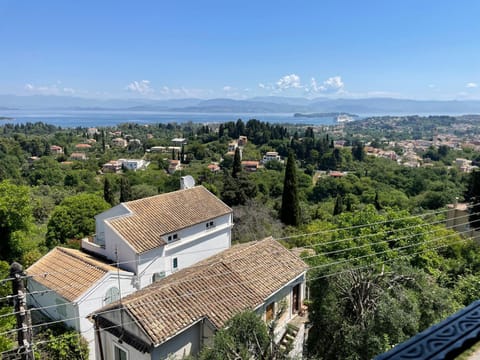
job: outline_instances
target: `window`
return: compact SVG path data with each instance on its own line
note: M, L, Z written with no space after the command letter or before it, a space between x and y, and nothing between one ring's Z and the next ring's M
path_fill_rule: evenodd
M163 270L162 272L158 272L153 274L152 281L153 282L155 282L165 277L165 273Z
M114 360L128 360L128 356L127 351L122 348L121 348L115 344L114 345Z
M178 240L178 234L172 234L174 235L169 235L167 239L168 239L168 242L172 242Z
M209 229L213 228L215 226L214 221L211 221L206 223L206 228Z
M271 303L267 305L265 313L266 313L266 318L265 320L267 323L273 320L274 316L274 302Z
M178 269L178 258L173 258L172 265L173 271L179 270Z
M120 292L118 288L116 287L112 287L107 290L104 300L104 304L107 305L111 303L120 299Z

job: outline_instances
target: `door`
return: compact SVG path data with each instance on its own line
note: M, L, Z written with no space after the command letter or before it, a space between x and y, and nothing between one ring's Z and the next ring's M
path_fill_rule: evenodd
M300 284L296 284L292 290L292 314L295 314L299 312L300 308Z

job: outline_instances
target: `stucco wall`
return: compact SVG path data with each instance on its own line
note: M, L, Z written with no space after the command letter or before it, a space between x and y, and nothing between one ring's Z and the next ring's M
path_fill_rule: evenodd
M127 360L150 360L151 358L150 353L143 353L137 350L125 342L119 342L117 338L111 334L106 331L102 331L100 332L102 339L103 350L104 360L115 360L114 355L114 346L118 346L127 352ZM101 359L99 351L97 344L97 354L96 359Z
M27 283L28 292L27 297L27 303L28 307L41 308L41 312L43 313L53 320L69 319L64 321L67 326L81 332L80 324L77 318L78 316L77 308L76 304L73 304L59 295L54 291L52 291L34 280L34 278L28 278ZM60 306L62 306L65 310L65 314L61 313ZM64 303L65 305L59 305Z
M301 305L305 297L305 275L303 274L275 293L268 297L264 303L257 311L261 316L264 321L266 318L266 307L273 302L275 303L274 310L274 316L278 313L283 301L285 303L286 307L284 311L279 318L274 331L275 341L279 341L286 329L287 324L292 318L295 315L292 310L292 294L293 288L300 283L300 293L299 302Z
M181 359L185 356L198 353L200 349L200 342L202 326L202 322L199 322L194 325L163 344L154 350L151 358L152 360L169 359Z
M116 217L122 215L129 214L129 211L124 205L120 204L104 212L95 216L96 234L96 241L100 246L105 244L104 238L105 240L105 225L104 221L109 218Z
M112 227L106 224L105 229L105 237L106 241L105 246L105 251L109 259L115 262L117 261L117 257L116 253L117 251L118 257L119 267L125 270L130 272L137 273L137 257L135 252L119 235Z
M215 227L207 229L205 223L199 224L182 230L178 232L179 240L166 245L160 248L154 249L139 256L139 267L140 287L142 288L152 283L153 274L157 273L164 272L166 277L174 271L188 267L204 259L224 250L229 248L231 243L231 217L227 215L214 219ZM173 259L177 257L178 268L173 270Z

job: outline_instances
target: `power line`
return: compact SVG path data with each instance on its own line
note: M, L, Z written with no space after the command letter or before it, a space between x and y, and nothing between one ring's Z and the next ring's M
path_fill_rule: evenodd
M387 243L400 240L423 235L441 230L442 229L433 229L435 230L426 231L412 234L402 237L385 240L374 243L369 243L361 245L354 247L327 252L304 257L301 259L306 259L319 256L332 254L350 251L370 246L377 245L383 243ZM59 290L71 288L75 288L77 286L74 284L70 284L65 286L44 290L33 291L29 294L33 295L40 294L44 294L50 292L55 292ZM67 273L74 272L73 270L64 270L66 271L52 272L48 272L44 274L50 275L55 274L63 274ZM436 224L436 222L428 223L415 225L415 227L426 226L430 224ZM336 242L351 240L356 240L356 238L340 239ZM197 265L193 265L188 268L207 266L202 264ZM315 247L322 246L328 243L320 243L313 246ZM152 275L157 272L148 272L143 275ZM453 219L456 219L466 217L466 215L463 215ZM376 236L382 233L374 233L369 235ZM451 226L453 227L459 226L457 225ZM421 244L420 242L415 245ZM450 229L447 226L446 229ZM189 253L195 253L194 251ZM186 279L185 282L189 282ZM219 249L224 249L222 248L216 248ZM391 232L396 232L392 230Z
M310 248L315 249L318 247L346 242L349 241L357 241L358 239L362 239L382 235L380 231L379 232L353 237L341 239L325 242L321 242L307 246L303 246L300 248L308 249ZM384 235L386 235L419 227L423 227L428 226L440 224L445 222L445 220L435 221L436 222L418 224L408 227L401 228L390 230L384 230L388 233ZM470 222L466 222L459 224L454 224L451 226L447 226L441 228L443 229L452 229L464 225L471 224L480 221L480 219ZM470 216L468 215L461 215L463 216L454 217L447 220L456 220L462 218ZM419 236L429 232L427 231L414 234L408 236L408 237ZM349 250L354 248L348 248L344 251ZM473 214L480 214L479 212ZM395 238L391 240L396 240ZM431 232L436 230L432 230Z
M411 254L407 254L403 256L411 256L438 248L450 246L457 243L469 240L470 239L462 239L462 240L439 246L435 248L431 248L418 252ZM62 322L80 319L80 317L74 317L72 318L65 319L39 324L33 327L37 327L49 325ZM167 301L178 299L186 295L179 295L181 296L168 297L158 301L150 302L151 303L163 303ZM308 268L307 271L310 271L319 268L327 266L336 265L341 262L334 262L332 263L323 264L321 265ZM257 279L250 281L242 281L243 284L247 284L256 283L264 279ZM414 246L410 245L401 248L391 249L386 252L400 250ZM111 310L107 310L97 313L97 315L114 311L118 311L120 309L113 309ZM427 241L428 243L452 236L457 234L450 234L446 236L432 241ZM205 292L209 291L198 291L194 293L189 293L188 296ZM364 256L354 258L352 259L348 259L348 262L362 258L366 257ZM225 289L230 287L234 285L227 286L214 289L216 290ZM385 252L381 252L379 253L371 254L367 256L372 256L380 254ZM328 275L323 275L320 277L332 276L333 274ZM384 263L388 261L385 260L378 263ZM131 308L137 307L136 305ZM142 304L137 306L143 306ZM391 259L392 261L396 259ZM0 333L1 335L5 333ZM13 330L9 331L12 332Z
M412 219L416 218L429 216L447 212L452 209L444 209L436 211L417 215L412 215L400 218L393 219L375 222L366 224L354 225L342 228L338 228L332 229L322 230L315 232L306 233L287 236L276 239L279 240L283 240L290 239L307 236L323 234L339 231L342 231L355 229L372 226L379 225L391 222L403 221L408 219ZM475 206L480 204L480 203L476 203L478 204L467 205L466 204L467 208Z
M416 216L411 216L367 224L334 229L317 232L306 233L288 237L277 238L278 241L300 236L317 235L324 232L343 231L360 227L364 227L400 221L407 219L417 218L425 215L418 215ZM354 240L378 235L378 232L361 236L314 244L310 246L312 248ZM64 270L60 271L54 271L39 273L25 276L32 278L51 275L54 274L64 274L74 272L74 270ZM441 220L428 223L414 225L409 227L398 229L389 230L389 233L393 233L407 229L426 226L433 225L445 222L446 220ZM209 251L226 249L223 247L216 248L213 248L182 253L181 255L195 254ZM127 260L129 261L118 262L119 265L139 262L136 260ZM469 215L460 215L447 220L449 220L454 220L471 216ZM162 257L160 256L154 256L146 261L149 261ZM453 228L463 224L456 224L448 228ZM96 265L86 265L96 268ZM112 263L111 266L117 265L116 263ZM445 212L445 210L437 212ZM428 213L426 214L430 215L433 213ZM306 246L302 248L310 248ZM479 212L473 214L480 214ZM480 221L479 219L474 221ZM194 267L195 265L190 266Z
M458 241L423 250L415 253L402 255L395 259L390 259L358 267L320 276L315 278L307 279L307 281L312 281L317 279L335 276L349 271L356 270L386 263L398 260L398 258L405 258L410 257L440 248L447 247L452 245L471 240L467 238L465 238ZM73 318L65 319L53 321L36 325L32 327L46 326L61 322L79 319L79 317L75 317ZM183 297L184 295L174 297L162 298L161 300L148 302L150 304L160 304L173 299L177 299ZM219 303L223 303L236 298L235 296L230 298L223 298L223 300L217 300L210 303L206 303L206 305ZM116 311L121 311L124 309L118 308L107 310L96 313L95 315L100 315ZM144 317L138 317L136 321L126 322L123 323L123 326L136 323L139 320L144 320L150 318L146 316ZM107 330L111 328L121 327L122 325L114 325L109 327L103 328L100 330ZM243 283L256 283L264 279L256 279L258 280L242 282ZM130 308L134 308L144 306L144 304L139 304L136 306L130 306ZM315 267L310 267L307 271L315 269ZM88 331L80 331L80 333L85 333ZM9 332L4 332L0 334L1 335ZM181 313L181 311L173 313Z

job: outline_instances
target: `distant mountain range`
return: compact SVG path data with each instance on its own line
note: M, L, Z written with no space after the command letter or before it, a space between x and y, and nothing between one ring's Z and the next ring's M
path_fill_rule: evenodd
M199 99L182 99L162 100L140 99L93 99L64 96L50 96L34 95L30 96L0 95L0 110L82 110L98 111L107 110L171 112L214 113L337 113L352 113L364 115L411 114L469 114L480 113L480 101L471 100L465 101L450 100L446 101L415 100L386 98L341 99L319 98L311 99L287 97L259 97L242 100L226 99L222 98L205 100Z

